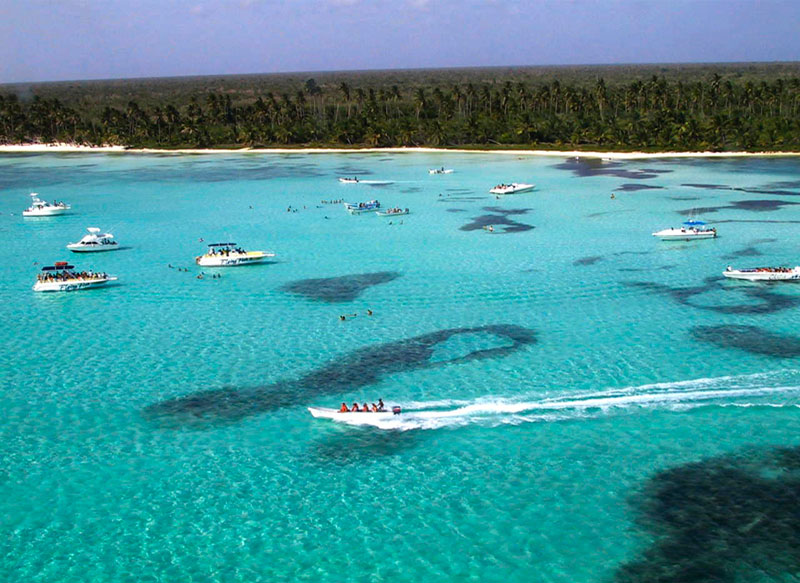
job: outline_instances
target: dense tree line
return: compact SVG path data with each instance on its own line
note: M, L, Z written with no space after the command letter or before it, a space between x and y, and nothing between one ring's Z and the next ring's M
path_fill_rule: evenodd
M125 108L106 106L99 111L77 105L67 106L56 97L22 99L13 94L0 95L0 143L61 142L96 145L106 144L155 148L312 145L327 146L506 146L665 150L800 150L800 77L759 81L726 79L717 74L696 81L670 81L655 75L648 80L607 83L600 77L589 84L561 83L557 80L536 83L514 82L417 86L406 90L397 84L363 87L346 82L320 85L310 78L293 90L232 97L230 93L210 92L176 101L143 105L132 99Z

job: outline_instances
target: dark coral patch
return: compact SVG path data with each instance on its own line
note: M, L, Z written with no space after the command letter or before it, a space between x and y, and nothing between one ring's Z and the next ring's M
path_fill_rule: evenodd
M343 393L375 384L385 376L419 369L436 367L482 359L506 356L538 341L534 330L515 325L499 324L474 327L446 329L389 343L366 347L337 358L330 363L297 379L281 381L265 386L204 390L149 406L144 411L146 418L171 426L181 425L200 426L234 422L261 413L282 408L308 404L320 396ZM437 345L459 337L465 342L462 351L446 360L435 360Z
M507 209L489 206L483 209L494 214L483 215L473 218L471 222L459 227L463 231L472 231L487 228L490 226L497 232L506 233L515 233L529 231L535 228L534 226L518 222L507 217L526 214L532 209Z
M686 209L677 212L684 216L689 216L695 214L708 214L727 209L757 212L769 212L781 209L784 206L800 204L800 203L776 200L745 200L734 202L728 205L709 207Z
M692 336L697 340L713 344L722 348L734 348L744 350L751 353L781 358L791 358L800 356L800 337L778 334L765 329L754 326L740 325L724 325L720 326L697 326L691 329Z
M396 272L375 272L328 278L321 278L300 280L289 283L280 288L284 291L304 296L310 299L333 303L348 302L357 299L364 291L370 287L390 282L401 275Z
M626 179L641 180L651 179L657 177L658 173L650 172L642 170L633 170L627 169L623 163L617 162L606 161L596 158L590 158L574 157L568 159L561 163L554 165L555 168L572 172L575 175L580 177L603 176L612 176Z
M663 189L663 186L651 185L643 184L627 183L619 186L616 190L621 191L632 192L644 190L648 190Z
M586 265L592 265L605 259L601 256L590 256L578 259L573 262L573 265L577 266Z

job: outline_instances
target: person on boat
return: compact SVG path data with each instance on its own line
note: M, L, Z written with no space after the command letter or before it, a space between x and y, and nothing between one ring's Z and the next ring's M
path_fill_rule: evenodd
M349 412L349 410L345 402L344 401L341 405L340 409L339 411L343 413L348 412Z
M378 403L378 411L383 411L384 409L384 404L382 398L379 398Z
M369 407L368 403L365 402L363 405L362 412L368 412L370 411L370 407Z
M352 412L358 412L360 411L359 406L357 402L354 402L350 410Z
M378 408L376 404L374 403L372 403L371 410L373 413L377 413L378 412Z

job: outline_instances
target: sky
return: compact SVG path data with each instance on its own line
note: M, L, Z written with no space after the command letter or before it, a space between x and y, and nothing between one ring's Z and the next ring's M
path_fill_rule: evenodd
M770 61L800 61L800 0L200 0L0 0L0 83L119 78L347 70L542 65Z

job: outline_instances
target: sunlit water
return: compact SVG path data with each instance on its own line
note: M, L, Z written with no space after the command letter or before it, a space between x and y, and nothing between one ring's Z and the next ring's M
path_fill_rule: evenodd
M796 446L800 397L800 286L725 281L724 267L800 264L800 161L788 159L595 162L482 154L126 155L41 155L0 157L0 295L3 329L0 495L0 581L99 581L613 581L624 565L640 560L656 536L642 525L638 500L657 472L718 456ZM36 294L30 289L41 265L60 260L118 275L116 286L66 294ZM406 409L400 417L352 426L311 418L305 407L378 400ZM214 240L276 252L275 263L201 272L192 259ZM716 224L717 240L659 243L650 232L677 225L690 214ZM114 232L122 250L82 256L65 251L90 225ZM58 218L22 219L30 190L72 204L71 214ZM411 215L391 218L347 215L338 199L410 208ZM497 199L487 192L496 182L534 182L536 191ZM388 184L339 184L337 176L355 176ZM453 175L428 175L429 167L455 168ZM298 286L299 279L342 278Z

